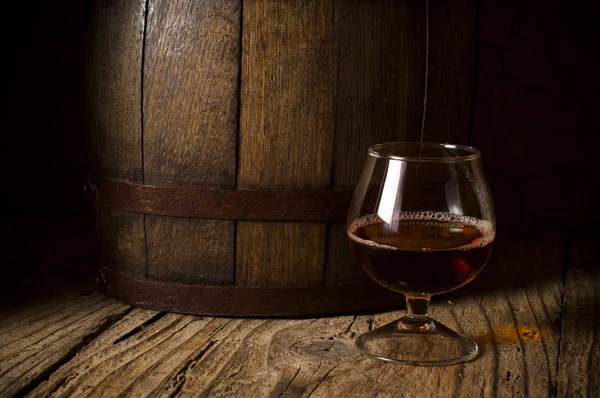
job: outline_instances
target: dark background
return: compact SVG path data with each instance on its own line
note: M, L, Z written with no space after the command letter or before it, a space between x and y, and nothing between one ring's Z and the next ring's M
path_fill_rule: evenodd
M91 272L95 250L94 234L90 208L81 192L80 174L88 168L84 121L84 71L86 2L77 0L50 0L52 1L13 2L3 14L6 22L2 26L4 75L3 128L0 158L3 221L1 225L0 258L0 306L4 306L36 293L43 294L62 286L71 284L83 277L93 281Z
M597 208L599 203L600 101L599 53L600 15L598 1L480 0L478 62L476 101L471 134L471 144L481 149L497 212L499 235L553 229L558 233L587 228L600 220ZM95 247L90 206L82 190L82 173L89 170L86 149L84 114L84 67L87 2L78 0L55 0L16 5L4 15L13 24L3 27L5 75L1 166L4 221L2 225L1 260L3 304L11 302L33 290L43 292L76 282L82 275L92 281Z

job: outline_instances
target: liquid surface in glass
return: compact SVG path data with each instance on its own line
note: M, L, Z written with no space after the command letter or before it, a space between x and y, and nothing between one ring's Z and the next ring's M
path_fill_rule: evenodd
M398 292L413 294L437 294L453 290L469 282L481 271L488 259L494 238L493 225L489 222L469 217L440 212L405 212L397 214L390 223L386 223L379 216L371 214L362 217L353 222L348 232L351 250L368 275L382 286Z

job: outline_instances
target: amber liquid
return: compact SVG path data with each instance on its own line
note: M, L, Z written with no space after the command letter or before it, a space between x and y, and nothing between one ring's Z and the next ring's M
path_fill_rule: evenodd
M403 219L402 214L390 225L372 215L364 217L353 224L348 234L351 250L368 275L378 283L392 290L404 293L417 295L426 294L431 295L451 291L471 281L483 268L489 257L493 240L493 233L491 223L466 217L452 216L446 213L433 213L434 219L426 219L431 213L412 213L409 219ZM439 221L449 217L452 221Z

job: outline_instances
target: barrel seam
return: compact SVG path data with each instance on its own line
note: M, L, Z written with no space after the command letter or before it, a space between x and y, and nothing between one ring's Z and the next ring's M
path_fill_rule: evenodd
M331 146L331 158L330 189L333 190L335 186L336 140L338 124L337 120L338 86L339 81L340 59L339 35L338 26L336 22L336 0L332 0L332 13L333 47L335 51L336 58L335 63L335 80L332 109L333 113L333 134ZM329 253L329 248L331 229L331 222L326 222L325 227L325 244L324 248L322 272L321 285L325 286L327 282Z
M237 88L236 130L235 145L235 166L234 189L238 190L238 180L240 164L239 156L240 150L241 115L242 99L242 78L243 34L243 1L239 0L240 11L239 14L239 31L238 54L238 65ZM233 286L237 286L236 280L237 260L238 220L233 220L233 250L232 283Z
M142 39L141 56L140 92L140 113L141 123L140 128L141 136L141 160L142 184L145 184L145 169L144 146L144 125L145 121L144 108L145 62L146 60L146 47L147 31L149 8L149 0L145 0L144 5L144 15ZM149 276L148 240L146 222L147 216L143 213L143 227L144 237L145 259L146 264L145 277L148 278Z

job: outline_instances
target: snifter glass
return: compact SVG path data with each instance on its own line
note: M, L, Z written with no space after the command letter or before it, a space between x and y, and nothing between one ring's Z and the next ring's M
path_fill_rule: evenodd
M428 366L454 364L473 359L479 350L475 341L452 330L429 317L428 309L431 296L457 289L470 281L481 271L488 259L495 236L495 222L492 200L485 179L478 150L467 146L426 143L386 143L370 147L365 165L353 197L348 219L347 231L352 252L369 277L381 285L406 296L407 312L405 316L359 337L356 344L361 352L373 358L395 363Z

